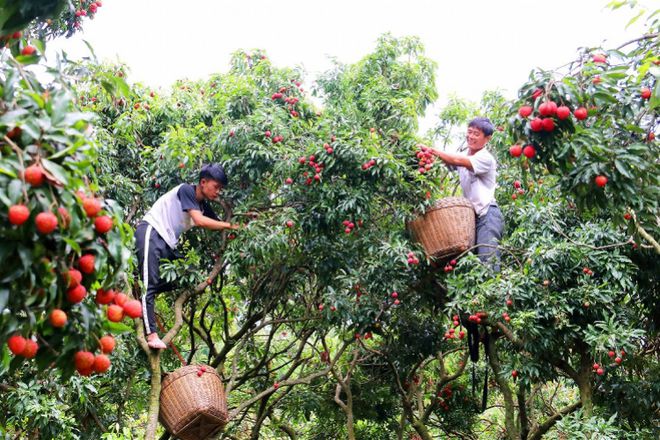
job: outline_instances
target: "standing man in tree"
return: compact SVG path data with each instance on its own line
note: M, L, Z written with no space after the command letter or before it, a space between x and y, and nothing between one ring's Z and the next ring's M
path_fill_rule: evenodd
M201 168L198 185L180 184L159 198L136 227L135 235L138 261L138 268L143 289L142 302L143 321L149 347L156 349L166 349L165 345L157 334L154 311L156 294L173 289L172 285L161 280L159 269L161 259L173 260L179 257L175 250L180 235L192 227L197 226L212 230L238 229L240 226L220 221L207 201L215 200L228 181L223 168L220 164L207 164Z
M476 244L485 246L478 246L477 255L482 262L489 262L495 271L499 272L500 251L496 248L502 236L504 223L502 214L495 200L496 173L497 163L495 158L486 148L495 130L489 118L477 117L470 121L468 125L466 140L468 149L467 155L458 153L450 153L433 148L429 148L433 154L459 173L460 182L464 196L472 203L477 217L476 222ZM495 261L490 261L493 257Z

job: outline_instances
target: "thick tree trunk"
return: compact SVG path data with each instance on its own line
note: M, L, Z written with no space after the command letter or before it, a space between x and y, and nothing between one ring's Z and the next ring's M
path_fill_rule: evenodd
M354 417L353 412L351 406L351 410L347 413L347 433L349 440L354 440L356 439L355 435L354 424Z
M524 387L520 386L517 395L519 412L519 416L520 436L521 440L527 440L529 432L529 422L527 412L526 399L525 395L526 395Z
M433 440L433 438L425 425L421 420L417 419L413 421L411 421L412 425L417 433L420 435L423 440Z
M512 391L507 380L501 376L500 364L496 348L496 339L492 338L488 347L489 354L488 359L490 365L493 371L494 377L500 389L504 400L505 416L506 438L510 440L519 440L519 434L515 419L515 406Z
M349 440L355 440L353 407L352 392L350 388L350 375L344 381L337 375L334 376L338 379L338 383L336 386L335 398L334 399L346 415L347 436ZM342 389L346 395L346 402L342 402L340 395Z
M151 387L149 399L148 422L145 435L145 440L155 440L159 422L158 418L159 414L161 380L160 351L152 351L148 353L150 372L151 370Z
M588 418L592 416L593 410L593 387L592 380L593 374L592 360L585 347L580 347L581 354L580 361L580 369L577 377L575 380L578 386L580 394L580 400L584 418Z
M584 418L589 418L593 413L593 388L591 382L591 371L587 375L583 376L581 375L580 379L577 384L579 389L580 395L580 402L583 409L583 414Z

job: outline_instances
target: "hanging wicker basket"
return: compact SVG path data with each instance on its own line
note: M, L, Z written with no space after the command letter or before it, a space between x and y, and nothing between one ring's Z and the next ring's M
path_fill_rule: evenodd
M159 417L161 422L170 433L181 440L201 440L209 438L220 432L225 426L228 420L228 413L225 393L222 381L218 373L213 367L206 365L189 365L178 369L166 376L162 383L160 398L160 410Z
M449 197L440 200L423 215L412 221L408 225L416 240L421 243L427 255L439 258L449 257L463 252L473 246L475 242L475 214L473 206L468 199L461 197Z

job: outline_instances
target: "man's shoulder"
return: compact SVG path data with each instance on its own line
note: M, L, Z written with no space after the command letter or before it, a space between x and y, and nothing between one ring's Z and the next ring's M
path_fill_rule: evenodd
M495 155L485 148L482 148L482 149L476 152L473 156L474 157L481 161L486 162L491 162L496 165L497 161Z
M189 191L195 192L195 185L187 183L182 183L173 188L177 190L177 192L191 192Z

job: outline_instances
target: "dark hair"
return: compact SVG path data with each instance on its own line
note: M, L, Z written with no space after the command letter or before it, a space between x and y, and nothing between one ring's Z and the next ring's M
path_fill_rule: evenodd
M217 163L203 165L200 171L199 177L200 181L203 179L211 179L216 181L220 183L224 186L227 186L228 180L223 167Z
M489 119L485 117L476 117L469 122L468 127L472 128L476 128L483 132L484 136L491 136L494 131L493 125Z

